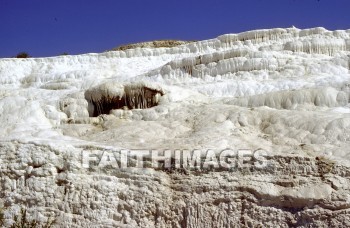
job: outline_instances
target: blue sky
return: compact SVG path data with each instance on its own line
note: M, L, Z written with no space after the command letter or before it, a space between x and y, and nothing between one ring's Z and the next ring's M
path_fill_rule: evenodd
M283 27L289 27L293 25L299 28L304 28L321 26L331 30L340 29L350 29L350 0L212 0L179 0L175 1L161 0L42 0L0 0L0 57L10 57L15 55L19 52L24 51L35 57L54 56L66 52L70 54L76 54L94 52L101 52L123 44L161 39L200 40L212 38L225 33L238 33L243 31L262 28Z

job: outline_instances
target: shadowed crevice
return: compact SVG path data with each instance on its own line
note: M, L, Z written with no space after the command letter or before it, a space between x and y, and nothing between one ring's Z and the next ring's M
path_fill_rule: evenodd
M152 88L151 86L147 86L141 83L131 84L123 86L115 84L103 84L97 87L90 89L85 92L85 97L89 103L89 112L90 116L94 117L98 116L102 114L109 114L112 109L144 109L153 107L158 105L159 99L165 93L159 88Z

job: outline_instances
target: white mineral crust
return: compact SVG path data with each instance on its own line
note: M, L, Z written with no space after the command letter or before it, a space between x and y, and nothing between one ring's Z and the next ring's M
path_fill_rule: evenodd
M301 30L296 28L279 28L223 35L213 39L184 44L169 48L145 47L97 54L21 59L9 58L0 59L0 203L5 210L6 225L11 226L13 217L23 206L28 210L28 219L35 219L43 223L51 216L57 218L55 226L60 227L310 227L350 227L350 30L334 31L318 28ZM100 154L106 151L118 151L122 149L131 150L214 150L216 154L225 149L240 150L266 150L265 166L259 168L238 162L235 169L192 170L154 168L146 161L146 168L100 166L90 163L88 168L82 164L82 153ZM153 107L141 109L136 107Z

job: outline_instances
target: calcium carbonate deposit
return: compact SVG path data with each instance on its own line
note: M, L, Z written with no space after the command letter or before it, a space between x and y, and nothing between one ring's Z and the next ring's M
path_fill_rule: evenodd
M23 207L27 209L27 219L44 224L50 218L56 218L55 227L324 227L350 227L350 30L329 31L323 28L301 29L294 28L247 31L239 34L226 34L213 39L196 42L183 42L174 47L163 47L130 45L131 49L84 55L18 59L0 59L0 207L4 210L5 226L10 226Z

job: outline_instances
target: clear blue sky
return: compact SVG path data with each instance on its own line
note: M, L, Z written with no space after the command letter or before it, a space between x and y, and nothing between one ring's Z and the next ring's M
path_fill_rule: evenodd
M67 52L71 54L75 54L104 51L122 44L160 39L200 40L211 38L227 33L236 33L252 29L295 26L301 28L321 26L331 30L338 29L350 29L350 0L211 0L178 0L174 1L162 0L0 0L0 57L10 57L15 55L19 52L24 51L35 57L52 56Z

